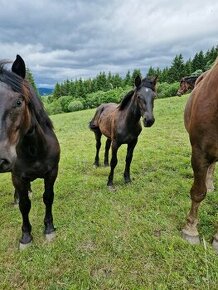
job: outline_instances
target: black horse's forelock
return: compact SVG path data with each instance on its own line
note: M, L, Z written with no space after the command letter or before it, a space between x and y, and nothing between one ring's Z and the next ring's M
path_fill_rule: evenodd
M45 128L46 127L50 127L48 128L53 129L53 125L50 119L45 111L43 104L28 81L28 80L24 79L18 75L11 71L5 68L5 65L11 63L8 61L3 60L1 61L0 62L0 82L1 82L7 85L15 92L19 93L23 95L29 107L30 111L34 114L35 118L40 125Z

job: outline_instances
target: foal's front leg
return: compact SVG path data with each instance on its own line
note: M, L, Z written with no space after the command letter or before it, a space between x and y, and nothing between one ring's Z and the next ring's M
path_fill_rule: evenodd
M57 167L51 171L44 179L44 183L45 189L43 196L43 200L46 207L45 211L44 224L45 228L44 233L46 237L46 239L50 241L51 240L54 238L55 234L54 235L55 229L53 223L52 207L54 198L54 191L53 189L55 181L57 176L58 169Z
M111 167L110 174L109 174L107 186L108 186L112 187L113 185L114 170L117 164L117 154L118 148L119 148L121 144L119 144L115 141L112 141L112 156L110 164Z
M108 138L106 141L105 147L104 162L104 166L108 166L109 165L108 160L109 151L111 144L111 139Z
M137 143L138 139L135 139L135 140L128 144L127 151L126 160L126 164L124 174L124 179L126 183L127 183L131 182L130 173L130 165L132 160L133 154L134 149Z
M31 243L32 240L31 229L32 228L29 220L29 214L31 207L31 202L28 195L28 191L30 187L30 182L25 180L22 180L16 176L12 175L12 179L15 190L17 193L19 197L19 208L22 215L22 221L23 219L22 228L22 236L20 240L20 249L24 248Z

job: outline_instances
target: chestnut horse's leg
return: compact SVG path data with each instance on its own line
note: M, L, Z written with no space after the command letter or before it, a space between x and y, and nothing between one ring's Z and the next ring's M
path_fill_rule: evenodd
M211 192L214 191L214 186L213 177L215 169L216 162L215 162L211 164L208 169L207 174L206 180L207 192Z
M99 167L99 153L101 145L101 138L102 134L100 130L101 129L97 129L93 132L95 133L96 145L96 154L94 164L97 167Z
M110 164L111 168L110 173L108 178L108 182L107 185L111 187L112 185L113 187L113 180L114 174L114 170L117 164L117 152L121 144L119 144L115 141L112 141L112 156Z
M44 179L44 183L45 189L43 196L43 200L46 207L44 221L45 228L44 233L48 241L49 240L50 241L54 236L55 229L53 223L52 207L54 198L54 191L53 189L56 178L57 177L58 167L57 167L51 171Z
M22 180L17 177L13 175L12 174L12 179L15 189L18 194L19 198L19 208L22 215L23 224L22 225L22 236L20 240L20 249L24 248L31 243L32 239L31 230L31 225L29 219L29 214L31 207L31 202L29 198L28 191L30 187L30 182L25 180Z
M104 162L104 166L109 166L108 158L110 146L111 146L111 139L108 138L106 141L105 147Z
M191 193L190 191L192 201L191 208L187 218L187 223L183 229L182 232L183 237L192 244L196 244L200 242L199 238L199 234L197 229L198 219L197 220L198 208L199 206L201 201L205 198L207 190L206 183L206 178L208 169L210 165L209 163L204 156L205 156L204 152L202 152L198 149L194 148L192 148L192 166L194 173L194 182L191 189Z
M129 143L127 148L126 163L124 174L124 179L126 183L127 183L131 182L130 173L130 165L132 160L133 154L134 149L138 141L138 139L135 139L133 142Z

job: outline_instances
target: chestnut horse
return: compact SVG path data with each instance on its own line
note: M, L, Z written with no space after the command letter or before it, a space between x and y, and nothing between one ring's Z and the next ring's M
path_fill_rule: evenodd
M59 144L54 132L52 123L44 109L42 103L35 93L31 86L25 78L26 70L25 63L21 57L17 55L16 59L13 63L11 71L4 68L7 62L0 61L0 172L11 172L13 184L18 195L19 199L19 207L22 217L22 236L20 240L20 249L31 243L32 239L31 230L31 225L29 219L29 213L31 206L31 202L28 195L28 191L30 188L30 182L38 178L44 178L45 190L43 196L43 200L46 206L44 221L44 233L49 240L54 236L55 229L53 224L52 207L54 196L53 187L57 176L60 151Z
M214 189L213 182L213 174L216 160L218 162L218 114L217 110L218 106L218 58L214 65L210 70L206 72L195 87L191 94L185 107L184 118L185 127L189 134L190 141L192 148L192 155L191 162L194 174L194 181L190 192L192 203L190 211L187 218L187 223L182 231L183 237L192 243L199 243L199 234L197 228L198 219L197 218L199 205L206 195L207 191L211 191ZM218 231L214 238L213 243L213 247L218 251Z
M180 81L180 86L177 92L177 95L180 96L184 94L190 90L193 90L196 81L199 76L185 76L187 77L183 77Z
M145 127L151 127L155 120L153 114L154 99L156 95L155 88L157 77L150 79L146 78L142 80L138 75L135 80L135 89L129 92L123 99L120 104L109 103L100 105L97 109L95 114L89 125L90 129L95 132L96 144L96 153L94 165L99 167L99 152L101 145L101 137L103 133L107 138L105 149L104 161L104 165L108 166L108 153L111 145L112 149L112 156L110 164L111 168L107 184L109 187L113 186L113 182L114 170L117 164L117 151L122 144L127 144L126 167L125 165L124 178L126 183L130 182L130 166L133 156L133 152L138 140L138 137L142 129L140 121L141 116Z

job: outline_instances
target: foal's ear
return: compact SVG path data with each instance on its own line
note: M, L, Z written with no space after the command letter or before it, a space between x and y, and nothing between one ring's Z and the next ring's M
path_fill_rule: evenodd
M158 76L156 76L152 78L152 81L154 85L155 86L157 82Z
M16 58L17 59L13 62L12 67L12 72L16 73L18 75L24 79L26 74L26 68L24 60L22 59L20 55L17 55Z
M137 89L141 84L141 80L142 81L140 76L138 74L135 79L135 85Z

